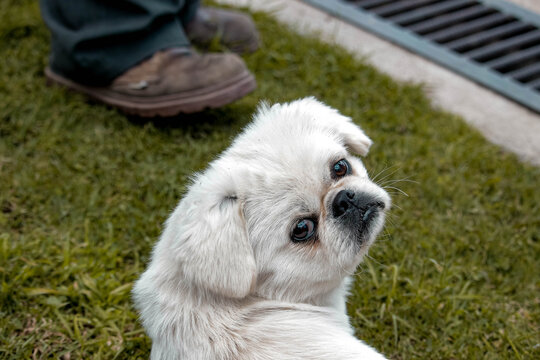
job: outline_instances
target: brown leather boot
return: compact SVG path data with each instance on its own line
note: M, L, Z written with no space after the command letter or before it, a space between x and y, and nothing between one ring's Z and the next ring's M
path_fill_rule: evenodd
M183 48L174 48L155 53L152 57L127 71L116 79L108 87L94 87L76 83L54 72L48 67L45 71L46 77L51 82L62 85L109 105L116 107L126 113L146 117L160 116L164 117L171 116L181 113L191 113L201 111L207 108L216 108L230 103L248 94L256 88L256 83L253 75L249 72L240 58L234 54L199 54Z
M213 40L217 38L221 44L233 51L239 53L253 52L259 48L259 36L254 23L250 17L242 13L228 10L208 7L202 7L198 9L193 20L185 26L185 31L187 35L194 44L201 46L208 46Z

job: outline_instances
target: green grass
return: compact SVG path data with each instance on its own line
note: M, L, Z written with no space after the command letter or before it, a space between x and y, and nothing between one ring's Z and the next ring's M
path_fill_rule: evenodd
M420 87L398 84L338 48L293 34L264 15L255 16L264 41L263 49L244 58L258 79L258 91L231 106L198 115L151 121L130 119L105 106L88 104L83 97L46 86L42 71L47 62L48 32L40 20L37 2L26 0L3 0L0 4L0 358L127 359L148 357L150 346L130 302L130 287L144 268L152 245L159 236L161 225L182 194L190 173L204 168L249 121L254 108L261 99L277 102L313 95L357 119L376 143L364 163L373 175L382 171L379 181L406 180L388 184L408 193L407 197L392 189L395 204L386 229L359 270L348 309L358 336L394 359L540 359L540 172L490 144L456 116L432 109Z

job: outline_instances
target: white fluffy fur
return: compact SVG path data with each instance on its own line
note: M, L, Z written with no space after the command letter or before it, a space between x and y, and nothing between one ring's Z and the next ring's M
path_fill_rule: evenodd
M380 215L359 248L331 214L331 203L337 192L346 188L374 195L384 202L386 209L390 206L390 198L382 189L369 180L361 161L349 153L367 154L372 141L349 119L311 97L286 104L260 107L253 122L220 157L211 163L207 170L195 177L188 191L166 223L164 231L152 254L151 262L134 287L133 296L144 326L153 341L151 356L153 360L206 359L385 359L379 353L354 337L346 313L345 304L349 279L383 225L384 213ZM295 221L303 216L313 216L318 220L317 241L294 244L289 235ZM353 174L334 181L329 174L332 164L345 157L352 165Z

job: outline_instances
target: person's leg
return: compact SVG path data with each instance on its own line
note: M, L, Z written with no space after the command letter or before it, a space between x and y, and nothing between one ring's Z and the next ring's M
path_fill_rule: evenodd
M75 1L59 0L40 0L42 16L52 35L50 67L56 73L83 84L92 85L105 85L129 69L160 50L181 47L189 48L190 43L183 29L183 23L188 23L194 16L198 6L198 0L79 0Z
M193 23L197 18L198 0L79 0L75 1L61 0L40 0L43 18L51 30L52 40L50 65L44 71L49 83L61 85L128 113L141 116L171 116L181 113L189 113L222 106L241 98L256 88L256 81L240 57L232 53L216 54L200 54L192 50L185 30L186 24ZM257 32L252 23L239 20L244 26L231 27L230 23L239 17L223 16L217 20L230 25L210 29L232 29L239 35L228 38L235 41L243 32Z
M216 40L232 51L238 53L253 52L259 48L259 36L252 18L240 12L209 7L201 7L197 11L194 17L189 22L183 22L186 35L193 43L203 47L208 47L212 42Z

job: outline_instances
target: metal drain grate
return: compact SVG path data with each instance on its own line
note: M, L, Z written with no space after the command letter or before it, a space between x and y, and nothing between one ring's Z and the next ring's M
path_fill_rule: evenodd
M302 0L331 14L339 17L458 72L540 113L540 16L510 3L500 0Z

